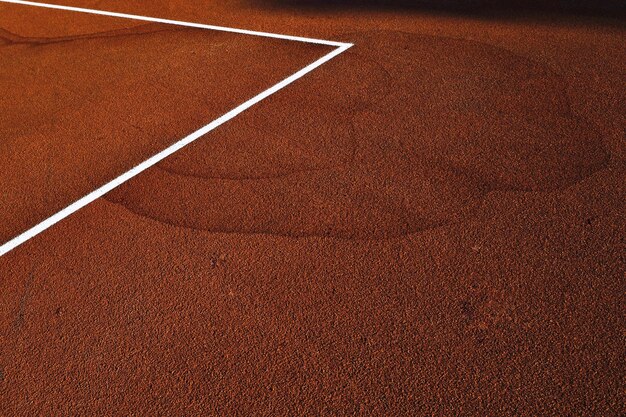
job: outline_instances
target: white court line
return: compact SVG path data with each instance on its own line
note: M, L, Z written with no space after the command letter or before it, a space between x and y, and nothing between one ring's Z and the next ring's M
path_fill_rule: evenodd
M84 13L114 17L143 21L189 27L235 33L249 35L272 38L287 40L338 47L347 46L353 44L340 42L280 34L248 30L219 26L195 23L136 15L113 12L68 6L19 0L0 0L0 2L17 4L31 6Z
M127 181L211 131L240 114L251 107L275 93L349 49L354 44L262 32L185 22L97 10L18 0L0 0L0 2L86 13L137 20L228 32L294 41L331 46L336 46L334 50L268 89L245 102L218 118L141 163L128 171L76 201L70 205L23 233L5 243L0 246L0 257L30 239Z

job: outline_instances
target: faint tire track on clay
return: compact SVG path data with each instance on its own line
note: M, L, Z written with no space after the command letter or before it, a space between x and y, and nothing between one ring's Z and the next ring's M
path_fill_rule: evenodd
M350 167L328 164L322 169L284 169L280 174L255 176L228 173L228 159L221 159L219 149L201 146L187 150L159 167L175 177L153 171L106 197L111 201L127 206L131 211L169 224L214 232L275 234L282 236L329 236L344 239L382 239L414 233L449 223L468 206L479 203L489 192L538 192L563 190L606 167L609 157L597 129L574 115L565 90L565 79L548 66L509 50L481 42L406 33L376 31L348 35L358 53L347 53L343 59L301 84L302 92L287 90L276 100L284 104L294 100L291 96L321 89L331 74L341 74L342 79L327 97L315 95L327 111L318 114L320 136L332 135L333 115L347 108L356 143ZM246 125L263 132L268 121L282 119L277 106L264 106L248 118L233 122L230 135L236 135L237 127ZM161 188L172 190L166 202L150 196ZM371 82L343 82L366 70ZM245 141L255 145L254 129L247 128ZM303 108L287 119L296 121L309 109ZM213 155L222 168L212 172L210 160ZM283 133L298 141L297 131L288 129ZM353 133L338 129L336 136L347 137ZM349 101L339 98L343 91L351 91ZM371 104L359 106L361 95ZM200 166L194 159L207 163Z

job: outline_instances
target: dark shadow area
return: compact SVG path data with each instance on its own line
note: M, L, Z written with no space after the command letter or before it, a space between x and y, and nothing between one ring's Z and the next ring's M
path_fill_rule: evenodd
M281 8L298 8L302 10L316 11L333 10L337 11L346 10L362 10L366 11L379 10L394 10L435 12L439 13L473 15L478 17L491 15L516 17L537 16L544 14L571 16L593 16L620 19L626 28L626 0L257 0L252 2L268 7Z

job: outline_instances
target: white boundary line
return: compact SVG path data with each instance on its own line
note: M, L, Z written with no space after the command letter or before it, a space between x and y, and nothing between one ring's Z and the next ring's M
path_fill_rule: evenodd
M339 47L351 45L353 44L340 42L295 36L264 32L247 30L235 28L187 22L128 14L91 9L60 5L19 0L0 0L0 2L31 6L53 9L85 13L98 15L144 21L181 26L227 32L264 37L295 41L309 43Z
M19 0L0 0L0 2L86 13L121 18L190 27L272 38L316 44L336 47L336 49L261 93L252 98L153 156L116 178L95 190L23 233L5 243L0 246L0 257L97 199L142 172L228 121L327 62L349 49L354 44L254 31L193 23L134 15L73 7Z

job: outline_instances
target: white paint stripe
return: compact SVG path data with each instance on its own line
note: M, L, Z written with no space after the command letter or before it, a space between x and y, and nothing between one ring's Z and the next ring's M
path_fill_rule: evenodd
M264 32L247 30L242 29L202 24L165 19L136 15L76 7L19 0L0 0L0 2L31 6L85 13L150 22L174 25L227 32L287 40L338 47L352 45L347 43L295 36Z
M127 181L211 131L240 114L246 110L297 80L350 48L352 44L343 43L341 46L265 91L252 98L203 127L177 142L111 181L83 197L62 210L23 233L0 246L0 257L87 205Z

